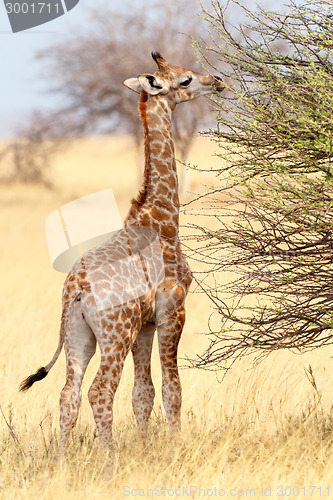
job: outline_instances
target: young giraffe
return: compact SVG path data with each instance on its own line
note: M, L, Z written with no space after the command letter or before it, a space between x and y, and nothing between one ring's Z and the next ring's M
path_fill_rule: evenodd
M180 67L170 65L159 53L151 53L159 69L153 74L143 74L125 81L124 85L140 94L139 111L143 125L145 142L145 160L144 185L137 198L133 200L122 230L105 243L91 250L75 263L64 284L60 335L58 347L50 363L26 379L21 385L21 390L26 390L36 381L45 377L55 363L64 343L67 363L66 382L60 397L60 455L66 448L70 434L76 423L81 400L81 385L87 366L95 351L97 340L101 353L101 364L89 391L88 396L103 447L112 448L113 401L120 379L125 359L131 349L133 357L135 377L132 395L133 409L141 435L146 436L148 420L152 411L155 391L151 377L151 355L154 333L157 328L162 377L162 396L170 431L180 431L181 387L177 365L177 350L185 319L184 301L191 282L191 273L181 249L178 236L179 224L179 206L177 173L171 129L171 114L177 104L218 91L222 91L225 86L219 78L208 75L202 75ZM129 295L124 292L131 271L126 268L133 241L139 248L143 241L137 241L139 227L152 229L158 235L164 267L163 280L158 284L140 292L138 282L136 294Z

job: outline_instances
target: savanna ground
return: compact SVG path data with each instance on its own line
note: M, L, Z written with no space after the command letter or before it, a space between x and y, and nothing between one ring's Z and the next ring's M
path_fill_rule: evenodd
M83 386L83 404L68 460L59 463L55 462L58 440L58 398L65 379L64 353L47 378L23 395L17 392L20 381L50 359L57 345L61 303L61 290L65 275L54 271L49 261L44 232L44 220L51 212L69 200L112 186L122 216L126 215L130 199L138 190L136 159L130 139L125 137L87 139L77 143L56 159L53 166L54 190L49 190L40 186L0 186L0 223L2 239L0 250L1 300L1 334L0 499L115 499L127 496L147 497L190 496L194 498L215 497L327 498L333 494L332 348L325 348L303 355L286 352L276 352L254 367L249 357L237 362L221 383L222 376L211 372L185 369L180 372L183 388L182 441L170 443L161 398L161 378L156 342L154 346L152 368L156 397L146 448L138 441L131 406L131 391L133 380L132 359L128 357L115 401L115 451L110 459L100 453L95 427L86 394L98 366L98 353L93 359L88 369ZM202 352L208 340L198 332L206 331L211 305L203 295L190 293L187 303L187 321L180 345L180 358ZM212 157L214 146L208 139L197 138L189 159L201 166L217 166L219 160ZM213 182L208 175L194 171L189 174L189 190L198 193L204 189L201 185ZM190 215L182 216L182 225L191 220Z

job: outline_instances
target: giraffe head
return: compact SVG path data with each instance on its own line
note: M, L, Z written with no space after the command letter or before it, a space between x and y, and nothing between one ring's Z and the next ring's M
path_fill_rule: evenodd
M218 76L205 75L177 66L170 65L158 52L152 52L152 56L158 66L158 70L153 74L144 73L135 78L129 78L122 83L139 94L143 90L150 96L162 95L166 97L171 107L174 108L176 104L197 98L198 97L211 94L222 91L226 86Z

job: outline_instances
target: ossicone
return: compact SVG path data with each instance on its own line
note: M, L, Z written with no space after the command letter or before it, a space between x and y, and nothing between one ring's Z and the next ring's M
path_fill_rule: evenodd
M168 64L166 60L163 57L158 51L154 52L155 51L151 52L152 57L156 63L159 69L162 69L169 65Z

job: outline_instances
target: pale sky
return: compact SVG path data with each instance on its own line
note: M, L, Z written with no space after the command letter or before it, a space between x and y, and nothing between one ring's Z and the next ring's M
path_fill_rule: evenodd
M37 51L48 46L53 41L59 40L64 36L70 34L76 37L89 21L86 15L92 5L92 0L80 0L77 6L64 15L46 24L28 30L12 34L4 3L0 0L0 55L2 67L0 86L1 91L0 108L0 136L7 136L13 133L15 126L19 126L31 110L35 109L55 106L55 98L47 93L47 82L43 80L43 65L35 60L35 55ZM121 9L124 4L123 0L112 0L112 7Z

